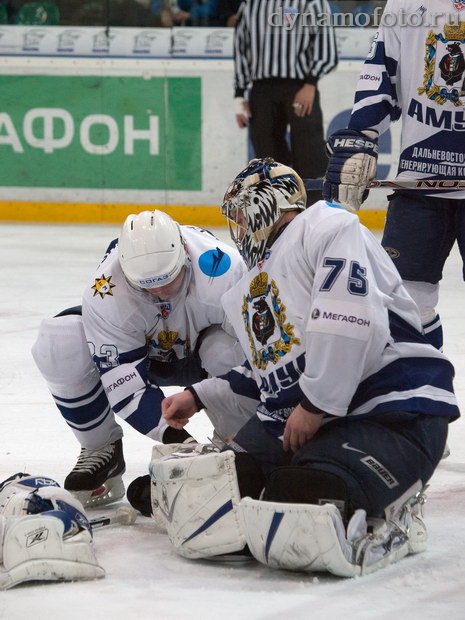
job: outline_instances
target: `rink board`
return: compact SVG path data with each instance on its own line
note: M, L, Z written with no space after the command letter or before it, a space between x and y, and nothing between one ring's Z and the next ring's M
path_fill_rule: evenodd
M108 57L112 50L103 50L102 39L77 40L73 53L63 53L65 29L52 30L56 39L51 41L50 30L43 28L45 34L27 49L6 55L5 50L15 51L7 38L0 52L0 178L0 220L15 221L119 223L130 213L148 208L163 208L180 222L212 226L224 224L218 206L230 181L253 155L246 130L237 129L233 112L233 60L224 56L229 53L228 42L220 37L223 29L216 29L198 50L195 37L179 28L171 42L170 57L154 57L166 47L166 37L159 40L159 48L149 48L156 40L134 38L132 46L121 49L128 57ZM338 69L320 82L325 131L329 132L346 125L362 60L340 60ZM383 227L386 191L375 190L361 213L362 221L374 229ZM381 145L379 176L385 178L396 173L391 167L398 154L397 140L388 133ZM86 57L83 46L92 43L94 52ZM127 43L127 33L114 39ZM204 58L208 51L219 56Z

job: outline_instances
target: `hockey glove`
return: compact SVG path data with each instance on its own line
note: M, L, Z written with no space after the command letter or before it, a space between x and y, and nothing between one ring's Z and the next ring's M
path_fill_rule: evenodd
M378 133L373 130L366 130L362 132L356 130L345 129L336 132L329 137L326 145L326 149L329 159L323 186L323 196L326 201L339 203L343 206L358 211L368 195L367 185L376 175L378 151Z

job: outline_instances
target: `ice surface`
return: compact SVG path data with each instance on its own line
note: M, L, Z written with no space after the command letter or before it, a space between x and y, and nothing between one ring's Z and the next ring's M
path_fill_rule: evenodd
M66 584L25 585L0 594L0 620L93 620L252 619L370 620L406 618L459 620L465 618L465 422L462 418L451 426L449 440L452 455L440 465L431 482L425 516L430 539L427 552L406 558L393 566L367 577L347 580L325 575L302 575L270 570L253 562L222 564L215 562L192 562L173 555L168 541L151 520L140 516L134 526L105 528L95 531L96 555L107 573L104 580ZM55 226L0 224L0 481L18 471L51 476L62 483L78 456L79 446L58 413L29 353L41 319L80 302L83 289L111 239L118 235L118 227L63 225ZM465 412L465 289L459 252L454 248L441 283L440 308L445 332L445 349L456 368L456 391ZM125 425L126 484L147 471L152 443ZM206 440L211 430L208 420L199 413L190 430L199 439Z

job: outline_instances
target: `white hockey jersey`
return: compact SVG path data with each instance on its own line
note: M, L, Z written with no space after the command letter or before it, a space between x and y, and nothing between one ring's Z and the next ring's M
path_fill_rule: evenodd
M224 376L199 382L194 386L205 407L218 408L231 401L231 392L259 399L257 414L276 436L282 436L284 424L296 405L304 399L328 414L326 421L342 416L364 416L393 411L405 411L456 417L459 413L452 383L454 372L451 363L422 337L419 311L402 284L401 279L391 260L373 235L360 224L356 215L332 204L320 201L294 218L266 253L264 260L223 296L224 307L247 356L247 363Z
M402 118L402 140L398 171L398 179L436 179L465 180L465 3L461 0L388 0L378 32L359 79L349 128L359 130L374 128L380 133L386 131L391 121ZM451 192L441 191L439 195L445 198L465 199L465 189Z
M220 241L207 231L192 226L180 226L190 260L181 291L171 300L163 301L143 290L132 287L125 278L120 266L116 242L111 244L94 277L85 289L82 309L84 330L93 359L98 369L112 409L138 430L155 439L161 440L161 431L166 425L159 426L161 412L160 405L164 395L160 388L150 385L148 379L148 359L168 362L188 357L194 352L199 334L208 327L218 325L233 337L234 332L226 320L220 297L247 272L243 261L236 249ZM232 353L225 350L222 355L226 358ZM230 368L235 364L232 354Z

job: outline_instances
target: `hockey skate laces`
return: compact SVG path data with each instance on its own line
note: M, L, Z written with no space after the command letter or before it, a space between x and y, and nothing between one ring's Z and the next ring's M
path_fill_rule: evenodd
M109 447L106 447L97 451L86 448L82 448L76 464L73 471L87 471L91 473L98 467L106 465L111 459L113 455L114 449Z

